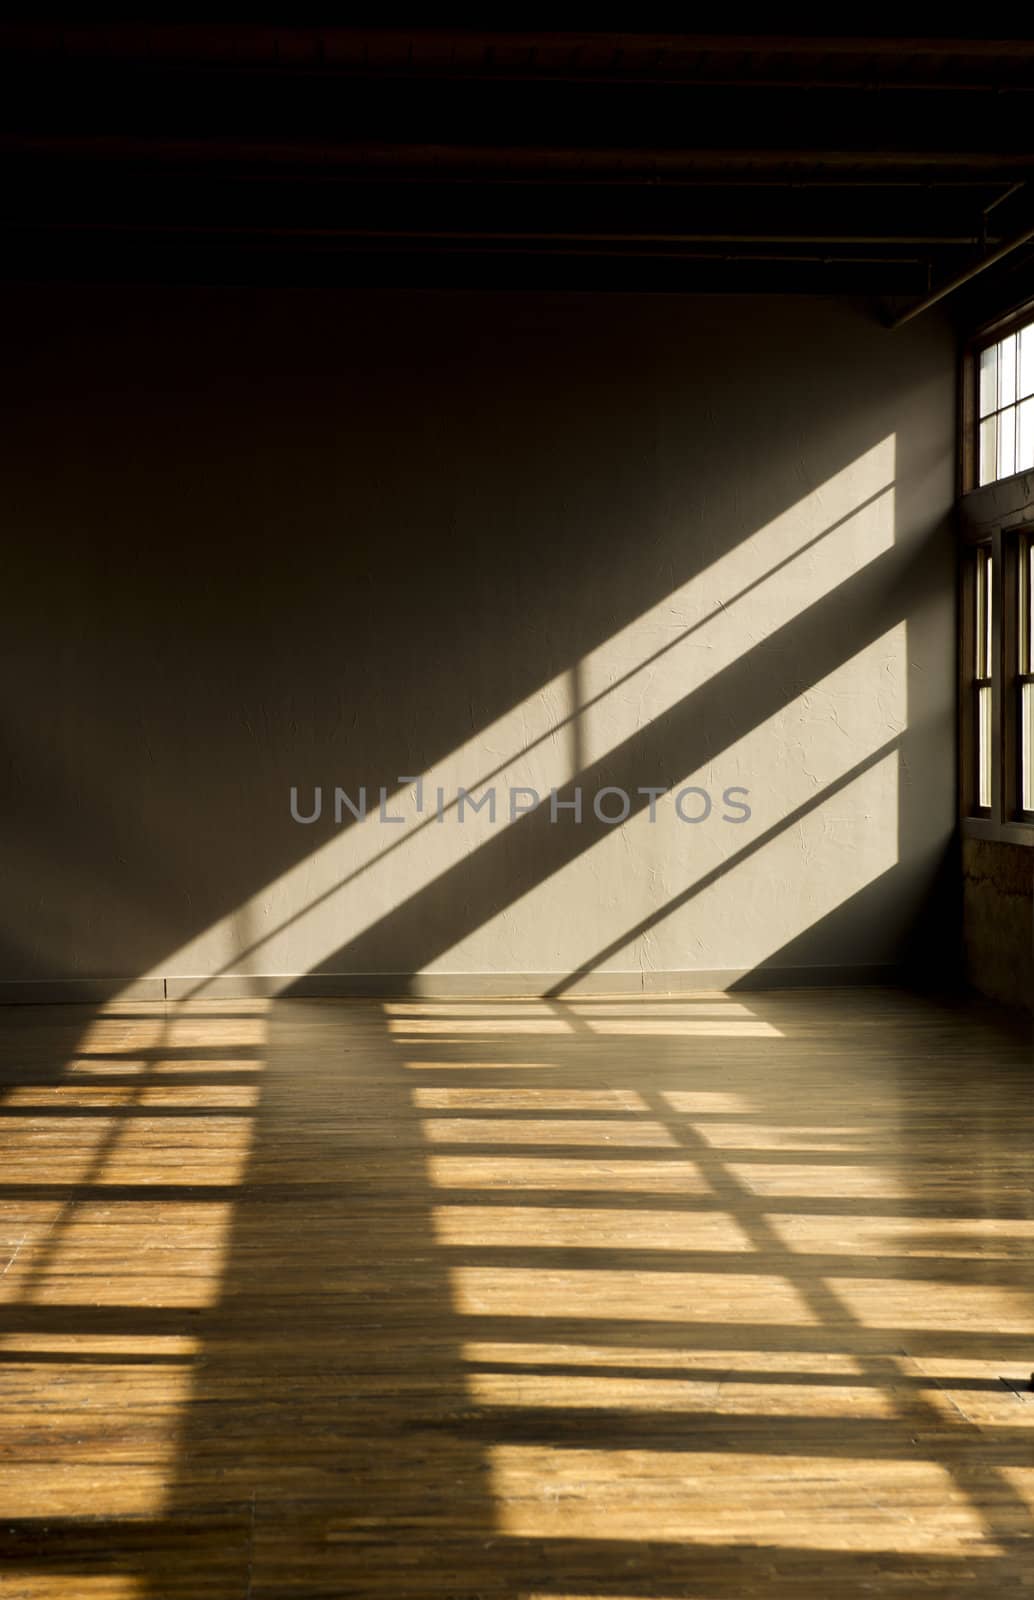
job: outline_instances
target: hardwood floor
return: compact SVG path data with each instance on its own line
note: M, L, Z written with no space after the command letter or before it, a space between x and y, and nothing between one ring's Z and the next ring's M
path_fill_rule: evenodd
M1010 1596L1034 1591L1034 1112L1030 1026L1001 1015L876 990L584 1001L236 1002L12 1009L0 1013L1 1269L0 1593L8 1600L276 1600L289 1596L409 1600L591 1600Z

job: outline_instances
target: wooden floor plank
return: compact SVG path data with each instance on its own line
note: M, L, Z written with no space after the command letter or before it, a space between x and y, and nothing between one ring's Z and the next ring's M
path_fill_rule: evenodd
M0 1014L0 1591L14 1600L409 1600L754 1600L1034 1594L1034 1117L1030 1025L991 1010L878 990L581 1000L248 1001L12 1009Z

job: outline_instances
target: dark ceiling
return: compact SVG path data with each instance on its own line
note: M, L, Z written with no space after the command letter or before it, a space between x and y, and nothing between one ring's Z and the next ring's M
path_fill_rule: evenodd
M580 32L230 24L19 24L0 25L0 152L5 200L3 272L9 276L318 281L848 293L877 299L889 315L905 312L991 258L1001 257L952 303L969 309L1034 294L1034 38Z

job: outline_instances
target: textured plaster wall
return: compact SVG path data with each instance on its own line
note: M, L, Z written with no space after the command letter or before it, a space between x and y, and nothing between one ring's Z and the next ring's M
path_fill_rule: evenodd
M675 974L875 966L952 948L938 877L953 824L953 338L935 315L891 335L861 306L793 299L392 294L168 289L11 291L5 296L3 682L6 782L0 980L185 978L214 975L475 974L488 984L590 972L633 984ZM545 806L507 825L510 789L583 791L583 821ZM633 812L621 827L596 820L591 799L603 785L629 791ZM460 785L480 794L496 785L498 820L448 809ZM354 797L365 784L374 815L334 825L336 785ZM689 784L712 798L706 822L681 821L674 794ZM724 823L722 792L747 789L750 819ZM291 820L290 787L308 811L321 787L324 812L311 826ZM402 824L375 815L381 784ZM653 816L640 787L667 787Z
M966 972L971 984L990 998L1034 1010L1034 851L1025 846L966 838L962 843L964 920Z

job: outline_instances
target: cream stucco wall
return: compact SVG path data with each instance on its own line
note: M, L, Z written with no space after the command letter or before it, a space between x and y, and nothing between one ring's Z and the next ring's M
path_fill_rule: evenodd
M152 289L12 292L3 313L9 362L2 447L9 557L4 592L6 762L12 817L5 830L0 975L11 994L41 980L76 980L111 993L144 976L177 994L255 985L283 991L302 974L360 988L386 973L445 987L552 989L580 981L619 987L885 967L953 943L938 878L953 826L954 662L952 552L954 341L936 315L890 334L862 306L802 299L468 295ZM592 798L603 786L629 792L632 814L618 827L595 819ZM334 787L369 794L367 820L334 819ZM492 786L498 810L456 817L455 793ZM674 797L688 785L712 797L706 821L682 821ZM509 794L532 788L545 804L510 823ZM290 789L307 812L322 789L323 815L310 825L291 819ZM750 818L721 801L727 788L747 791ZM582 791L583 817L548 806Z

